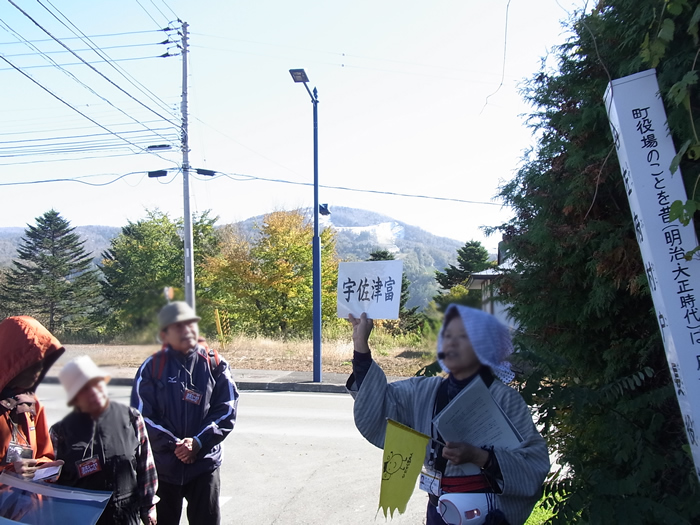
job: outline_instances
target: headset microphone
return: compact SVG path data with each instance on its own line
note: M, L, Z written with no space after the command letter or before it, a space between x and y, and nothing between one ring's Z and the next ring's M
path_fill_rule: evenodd
M446 356L445 352L438 352L437 355L438 359L444 360Z

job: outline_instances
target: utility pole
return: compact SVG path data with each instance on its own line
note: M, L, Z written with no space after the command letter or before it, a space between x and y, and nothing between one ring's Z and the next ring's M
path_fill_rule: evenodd
M188 24L183 21L181 30L182 54L182 69L181 136L184 212L184 275L185 301L195 310L195 295L193 249L192 217L190 208L189 159L188 128L188 70L187 66L188 54Z

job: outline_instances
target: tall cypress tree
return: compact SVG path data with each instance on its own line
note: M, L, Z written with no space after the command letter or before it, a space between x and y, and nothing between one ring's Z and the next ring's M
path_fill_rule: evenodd
M540 141L512 181L503 188L502 195L514 211L514 218L499 228L508 244L511 266L500 283L501 296L512 305L510 312L520 325L515 340L520 356L529 358L534 368L522 393L535 407L551 448L558 452L560 464L566 466L546 485L546 501L555 511L554 523L644 524L700 522L700 485L685 447L686 437L655 316L602 98L608 81L655 66L668 113L670 129L678 145L685 141L690 119L700 106L697 90L690 91L686 105L676 106L670 99L671 88L695 67L698 45L698 1L605 0L571 24L572 38L557 51L558 70L544 69L525 88L526 99L536 108L530 119ZM694 181L699 164L691 159L680 164L685 176ZM651 48L658 59L653 65L645 58Z
M76 332L93 326L93 315L101 300L101 293L97 268L91 268L92 256L84 251L84 244L69 223L53 209L36 219L36 226L28 225L17 251L18 256L0 288L0 299L14 315L28 314L37 317L52 333Z

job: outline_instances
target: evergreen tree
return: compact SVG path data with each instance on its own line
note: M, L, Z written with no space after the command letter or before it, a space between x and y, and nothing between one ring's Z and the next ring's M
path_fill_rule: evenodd
M409 287L411 283L407 277L405 272L402 272L402 284L399 308L399 320L396 332L405 334L418 332L422 329L425 319L423 315L418 312L418 305L411 308L406 308L406 305L410 298ZM370 254L368 261L378 261L395 260L395 255L386 250L376 250Z
M101 300L101 293L97 268L91 268L92 256L84 251L84 244L69 223L53 209L36 219L36 226L28 225L17 251L18 257L0 288L0 299L14 315L26 314L37 318L53 333L76 332L94 327L94 313Z
M172 220L168 215L156 210L148 212L146 218L135 222L130 221L110 243L110 248L103 253L102 268L105 278L103 288L110 310L107 314L110 329L117 333L127 332L153 335L156 331L156 313L166 302L163 291L166 286L175 288L176 298L181 300L184 296L183 284L184 278L184 244L181 236L183 220ZM203 260L217 251L217 243L213 228L217 218L212 218L206 213L193 218L193 251L194 255L196 294L200 296L199 281L202 277L201 269Z
M453 303L480 308L482 301L482 290L469 290L468 286L471 275L485 270L492 266L489 260L489 254L485 247L478 241L469 241L457 251L457 258L458 266L450 264L443 272L435 271L435 278L441 289L433 298L437 311L444 312L448 305Z
M700 522L700 486L685 447L687 441L656 320L602 98L609 80L656 66L662 96L666 99L670 130L677 142L683 144L693 123L688 120L700 105L697 90L688 92L687 104L676 105L671 98L672 87L695 67L698 45L698 1L603 0L590 12L572 21L572 39L558 50L558 71L544 69L527 84L525 95L536 109L529 121L537 132L538 144L515 177L501 192L515 213L513 220L499 227L507 243L512 267L500 281L500 293L521 329L515 334L515 345L534 368L523 389L523 396L535 406L551 448L559 454L559 464L566 466L546 485L546 504L555 511L553 523L642 524ZM694 182L700 166L690 158L680 164L685 176ZM655 62L650 62L650 49L655 53Z
M457 260L458 266L450 264L443 272L435 271L435 279L443 290L448 291L456 285L465 285L473 273L477 273L485 270L491 266L488 252L484 246L478 241L468 241L464 246L458 249L457 254Z

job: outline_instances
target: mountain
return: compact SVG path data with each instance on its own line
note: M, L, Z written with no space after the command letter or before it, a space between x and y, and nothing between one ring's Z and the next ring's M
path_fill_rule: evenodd
M435 278L435 270L442 271L451 264L456 264L457 252L464 244L456 240L438 236L416 227L375 212L355 208L333 207L329 216L319 216L319 228L332 227L337 231L337 251L341 261L363 261L368 259L370 253L376 250L386 250L392 252L398 260L403 260L403 268L410 283L410 298L406 307L419 306L421 309L427 305L438 290ZM256 223L260 223L264 216L257 216L238 223L244 231L253 232ZM312 209L301 209L311 220Z
M121 227L101 226L76 226L75 231L85 243L84 248L87 253L92 253L94 262L98 264L101 260L101 253L109 247L110 240L120 233ZM9 267L16 256L16 251L24 234L25 228L15 227L0 227L0 267Z
M382 214L355 208L333 207L329 216L319 216L319 228L332 227L337 231L337 250L341 261L362 261L368 259L370 253L376 250L387 250L394 254L396 258L403 261L404 272L411 283L408 307L416 306L425 307L438 290L434 275L435 270L442 271L451 264L456 264L457 250L464 245L458 241L435 235ZM96 264L100 261L102 252L108 248L110 240L121 232L121 228L106 226L78 226L75 231L85 242L85 250L93 254ZM25 228L13 227L0 228L0 267L10 267ZM256 224L262 222L263 216L257 216L238 223L243 230L252 233ZM311 209L302 210L311 220Z

